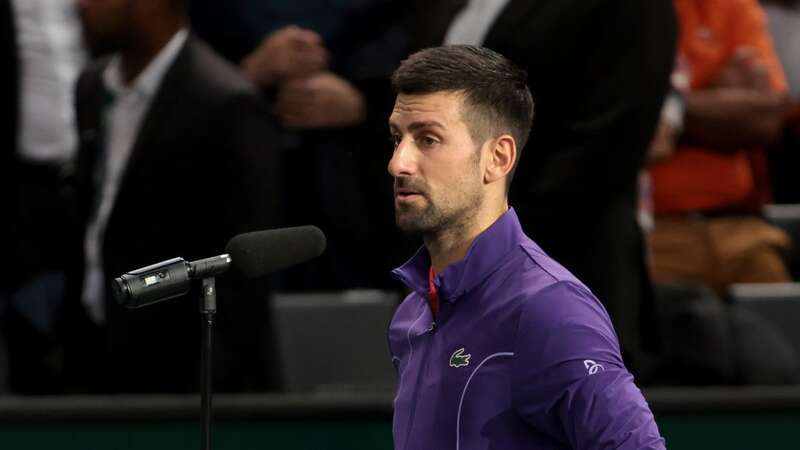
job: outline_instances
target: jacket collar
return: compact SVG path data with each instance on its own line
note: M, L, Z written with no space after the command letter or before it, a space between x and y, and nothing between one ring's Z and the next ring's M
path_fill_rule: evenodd
M155 96L164 77L188 39L188 30L184 28L175 33L167 43L148 64L142 72L127 87L123 79L121 61L121 57L118 53L112 57L102 76L105 87L113 96L120 96L130 93L149 100Z
M506 255L526 239L515 211L511 208L492 225L476 237L464 258L459 262L449 265L435 277L434 283L438 290L440 299L454 302L479 284L499 268ZM423 296L427 296L429 270L431 262L429 253L423 245L413 257L400 267L392 271L393 276L415 292Z

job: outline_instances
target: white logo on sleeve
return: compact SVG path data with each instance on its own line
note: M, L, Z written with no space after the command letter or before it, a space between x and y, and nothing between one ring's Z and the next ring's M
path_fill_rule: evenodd
M588 371L589 375L593 375L600 371L605 371L604 367L600 364L599 364L592 360L583 360L584 365Z

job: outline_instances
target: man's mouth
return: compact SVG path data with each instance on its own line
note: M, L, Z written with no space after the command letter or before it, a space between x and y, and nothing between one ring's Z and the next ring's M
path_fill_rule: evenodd
M395 190L395 198L399 201L410 201L422 197L421 193L412 189L401 188Z

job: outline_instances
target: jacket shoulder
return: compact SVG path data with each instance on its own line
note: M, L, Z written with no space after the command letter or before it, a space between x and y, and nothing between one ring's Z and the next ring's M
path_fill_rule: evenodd
M557 316L570 316L581 311L590 310L589 314L596 316L607 317L607 313L599 300L586 285L560 264L549 256L531 240L521 244L520 258L513 261L513 269L504 277L498 280L504 287L496 289L508 292L507 300L512 309L519 311L535 311L534 316L553 319Z
M189 73L195 80L199 88L204 90L208 95L235 96L258 96L258 91L255 85L244 77L239 69L224 59L202 41L195 37L190 36L187 42L185 51L188 57Z
M541 249L536 243L529 239L520 244L525 260L529 262L530 270L526 271L528 276L532 276L538 274L543 278L549 280L549 283L543 283L543 285L547 285L561 282L574 284L582 287L588 291L588 288L571 272Z

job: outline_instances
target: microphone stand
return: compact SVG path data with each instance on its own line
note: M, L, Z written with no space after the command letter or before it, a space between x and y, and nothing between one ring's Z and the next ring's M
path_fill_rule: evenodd
M210 450L210 434L212 399L212 332L214 320L214 315L216 312L216 295L215 278L212 276L202 279L202 297L200 307L201 317L203 321L201 359L202 370L201 377L201 402L202 416L201 439L201 450Z

